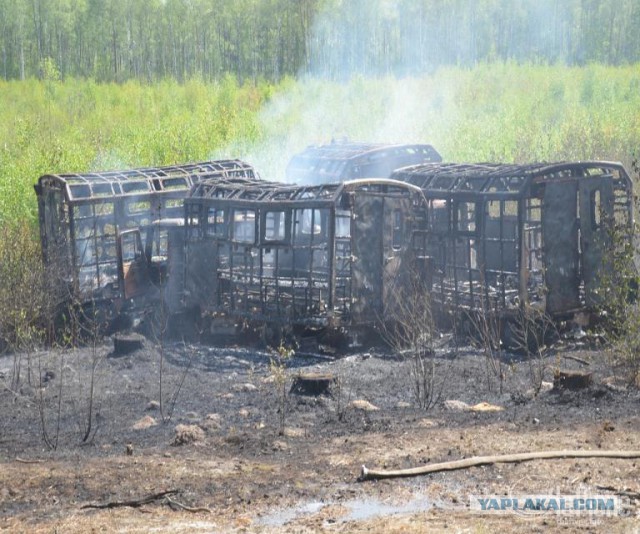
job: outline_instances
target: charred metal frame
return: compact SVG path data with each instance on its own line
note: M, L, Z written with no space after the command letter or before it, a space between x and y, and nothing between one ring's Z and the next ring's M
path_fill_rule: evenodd
M587 162L519 165L497 164L426 164L398 170L392 177L418 186L423 192L427 205L428 223L423 229L417 229L414 236L416 251L430 258L433 268L432 302L444 311L458 310L495 311L507 315L523 306L531 305L551 316L568 316L580 310L592 308L597 302L599 273L607 266L605 246L612 226L631 232L633 225L632 181L620 162Z
M363 178L389 178L392 172L403 167L430 162L441 162L442 158L432 145L424 144L381 144L338 141L326 145L312 146L293 156L286 169L287 182L302 184L321 184Z
M256 179L257 175L252 167L238 160L222 160L172 166L80 174L43 175L35 186L38 201L40 229L43 257L49 276L62 295L61 299L80 303L122 298L123 288L119 287L118 266L118 235L129 230L138 229L160 218L184 217L183 201L193 184L204 178L231 179L237 177Z
M103 301L122 304L136 288L138 279L124 272L123 261L133 268L163 253L169 279L164 298L171 296L171 313L192 309L254 321L312 327L373 325L383 319L391 296L409 273L429 282L431 303L445 314L458 311L495 312L506 318L529 306L555 318L568 317L598 305L601 276L612 264L608 257L611 230L620 229L631 239L633 228L633 197L631 180L621 163L596 161L522 165L427 163L401 168L389 178L364 178L320 185L299 186L261 181L251 166L236 160L80 175L44 175L35 187L38 199L43 256L53 283L76 303ZM142 248L139 229L149 227L148 238L165 231L164 253L159 243Z
M420 191L410 184L384 179L363 179L346 182L312 186L295 186L273 183L246 184L242 185L204 181L195 186L185 202L187 236L186 257L186 303L204 311L257 321L294 325L330 326L372 323L381 309L383 296L383 273L392 267L398 272L410 251L412 224L411 211L419 205ZM398 214L405 223L399 227Z

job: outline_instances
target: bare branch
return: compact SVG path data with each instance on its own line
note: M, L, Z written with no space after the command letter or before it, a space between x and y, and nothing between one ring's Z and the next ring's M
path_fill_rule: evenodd
M170 498L170 497L166 496L165 498L168 503L176 506L186 511L194 513L204 512L205 513L211 513L211 509L204 507L189 507Z
M93 504L88 504L81 506L81 509L93 508L96 509L104 509L122 507L132 507L136 508L164 498L169 495L178 493L178 490L169 490L149 495L140 499L124 501L110 501L105 503Z
M561 450L557 451L528 452L504 455L482 456L447 462L437 463L419 467L397 470L370 470L363 465L360 480L367 480L416 476L446 471L456 470L498 463L516 463L535 460L576 458L616 458L627 459L640 458L640 451L602 450Z

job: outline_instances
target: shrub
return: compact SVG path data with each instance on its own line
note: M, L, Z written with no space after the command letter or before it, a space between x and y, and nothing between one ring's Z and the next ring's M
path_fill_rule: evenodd
M31 227L16 222L0 226L0 346L17 350L29 348L43 336L47 327L46 320L50 307L48 300L39 244Z

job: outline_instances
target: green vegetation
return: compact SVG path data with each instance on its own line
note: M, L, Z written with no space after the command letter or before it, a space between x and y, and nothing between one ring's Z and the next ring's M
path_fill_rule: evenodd
M577 159L613 159L631 165L640 135L640 70L638 66L614 67L595 65L583 68L505 64L488 64L470 70L449 67L419 78L356 78L347 83L313 80L239 85L231 76L212 84L195 79L182 84L169 80L151 86L132 81L122 84L99 84L89 80L61 80L52 64L45 80L0 82L0 169L0 225L13 221L37 223L34 183L41 174L124 168L200 160L215 157L243 157L254 163L267 179L283 179L287 158L310 143L325 142L333 136L376 141L420 141L433 143L448 161L518 161Z
M222 82L208 85L196 80L181 85L170 80L149 87L132 81L122 85L100 84L86 80L57 81L55 75L42 82L36 80L0 82L0 122L0 225L16 220L36 223L37 215L33 185L39 176L48 173L90 171L201 160L210 157L213 151L233 140L255 141L259 133L257 114L271 89L268 85L239 87L232 78L225 78Z

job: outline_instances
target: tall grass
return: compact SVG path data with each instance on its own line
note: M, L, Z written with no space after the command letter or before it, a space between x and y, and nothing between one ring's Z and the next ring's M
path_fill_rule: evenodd
M207 159L216 147L224 146L232 139L252 140L257 134L256 116L270 89L266 86L238 86L231 77L213 86L194 79L183 85L170 81L151 86L131 82L121 85L100 85L88 80L67 80L63 84L54 78L41 82L35 80L0 82L0 214L0 225L9 219L35 223L37 218L33 185L39 176L46 173L74 172L166 164Z
M39 243L32 227L14 222L10 222L0 226L0 354L7 348L16 348L25 349L45 337L47 325L46 320L50 315L51 303L47 293L43 269L40 259L41 255Z
M421 78L354 79L346 85L316 80L285 80L277 86L266 84L239 86L232 77L211 85L196 79L180 84L169 80L151 86L133 82L122 84L98 84L89 80L58 80L54 70L43 80L0 82L0 224L9 219L36 223L36 204L32 186L41 174L159 165L218 157L247 157L270 179L283 179L286 162L293 153L310 143L326 142L333 137L377 141L425 141L433 143L448 161L497 161L514 162L573 159L615 159L629 165L636 154L640 130L640 70L637 66L613 67L592 65L585 68L495 63L470 69L449 68Z
M637 148L637 140L640 133L640 72L637 67L608 67L596 65L580 68L568 68L557 66L538 66L520 67L504 65L487 65L475 71L468 72L460 93L459 109L461 113L457 126L465 135L445 135L442 146L454 153L456 159L494 159L518 162L541 160L616 159L629 165Z

